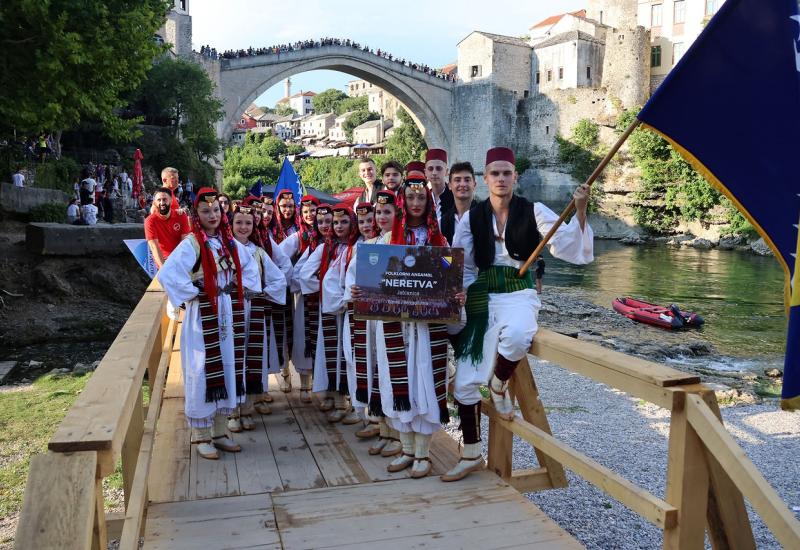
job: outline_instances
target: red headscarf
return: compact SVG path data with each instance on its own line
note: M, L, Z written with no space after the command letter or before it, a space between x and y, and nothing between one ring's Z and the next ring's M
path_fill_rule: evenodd
M193 234L199 245L201 265L203 270L204 290L208 297L214 311L217 312L218 291L217 284L217 264L208 242L209 237L199 221L199 216L193 216ZM220 223L218 227L218 234L223 246L221 252L223 256L232 257L236 268L236 282L240 308L244 306L244 294L242 284L242 271L238 251L234 242L227 216L220 209ZM194 208L196 212L200 202L207 202L210 198L212 203L216 201L219 194L215 188L203 187L197 192L194 202Z
M407 184L398 189L397 200L398 213L395 217L390 244L403 245L416 245L413 232L409 232L407 225L408 214L405 202L405 191ZM426 197L426 211L425 215L426 219L425 224L427 228L427 246L448 246L448 242L440 230L433 205L432 193L428 187L422 182Z
M374 204L367 202L362 202L357 204L355 210L357 216L364 216L370 213L373 213L373 221L372 226L373 236L380 234L380 230L375 220L374 211L375 213Z
M349 264L352 254L353 245L357 242L359 234L356 217L352 209L344 203L340 203L333 207L334 218L338 212L344 212L350 219L350 229L349 233L345 238L345 244L348 246L345 252L346 256L346 265ZM325 240L324 250L323 250L319 276L320 286L320 292L322 295L322 286L324 277L330 265L336 258L340 243L334 233L331 238Z

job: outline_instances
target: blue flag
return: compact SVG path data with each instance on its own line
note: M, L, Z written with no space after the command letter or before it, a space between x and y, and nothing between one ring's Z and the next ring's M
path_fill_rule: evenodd
M254 185L250 188L249 193L251 195L256 197L260 197L263 193L262 191L263 183L260 177L258 179Z
M645 125L663 136L718 189L738 207L770 246L787 274L786 299L790 305L789 328L785 363L782 407L800 409L800 289L797 284L798 224L800 217L800 71L800 18L797 0L728 0L643 108L638 117ZM793 278L795 282L793 297L790 282Z
M276 200L281 190L288 189L293 193L294 199L296 204L298 205L302 196L300 179L289 160L285 156L281 169L278 181L275 187L274 195Z

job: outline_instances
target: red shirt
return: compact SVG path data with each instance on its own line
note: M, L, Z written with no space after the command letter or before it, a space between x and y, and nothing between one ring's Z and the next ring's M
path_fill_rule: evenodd
M145 236L148 241L156 239L163 258L165 261L169 255L179 244L183 236L191 232L188 214L178 214L175 210L171 210L169 217L165 218L157 213L150 214L145 220L144 224Z

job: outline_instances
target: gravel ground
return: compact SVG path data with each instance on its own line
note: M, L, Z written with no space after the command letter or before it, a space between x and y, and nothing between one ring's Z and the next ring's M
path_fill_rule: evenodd
M669 411L634 398L607 386L529 356L553 432L558 438L655 495L664 498L669 425ZM551 518L590 549L650 549L662 546L662 534L659 529L568 470L569 487L525 495ZM800 518L800 484L797 479L797 457L800 450L800 414L781 411L776 401L767 403L723 408L722 412L726 427L786 503ZM748 506L758 549L781 547L764 524ZM536 467L536 457L531 447L515 437L513 463L515 469ZM484 416L482 423L484 455L487 451L488 421ZM446 430L456 438L460 437L455 421Z

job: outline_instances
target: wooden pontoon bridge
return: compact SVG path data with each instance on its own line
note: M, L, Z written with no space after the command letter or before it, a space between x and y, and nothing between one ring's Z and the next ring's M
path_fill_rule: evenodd
M420 480L409 479L407 472L386 473L386 460L368 456L365 443L355 439L353 426L330 426L313 405L302 404L296 391L287 395L276 390L272 416L257 417L257 430L234 435L245 450L239 454L222 453L218 461L197 459L184 418L179 346L180 325L165 318L165 294L154 284L148 289L85 388L49 442L49 452L33 457L14 545L20 549L106 549L109 538L118 539L121 550L174 548L376 548L581 548L580 544L520 494L567 486L566 467L663 530L664 549L702 549L706 533L714 549L753 549L755 544L744 502L745 497L784 548L800 548L800 524L723 426L714 393L693 376L544 330L539 333L530 353L671 411L665 496L651 494L552 436L530 368L518 368L511 385L522 416L511 423L498 419L488 400L482 408L489 418L487 470L456 483L443 483L435 476L451 467L459 457L455 441L439 432L432 445L433 476ZM105 512L101 481L113 473L121 459L125 499L125 513L112 514ZM512 470L512 441L514 434L535 448L539 469ZM144 383L150 386L149 404L142 403Z

